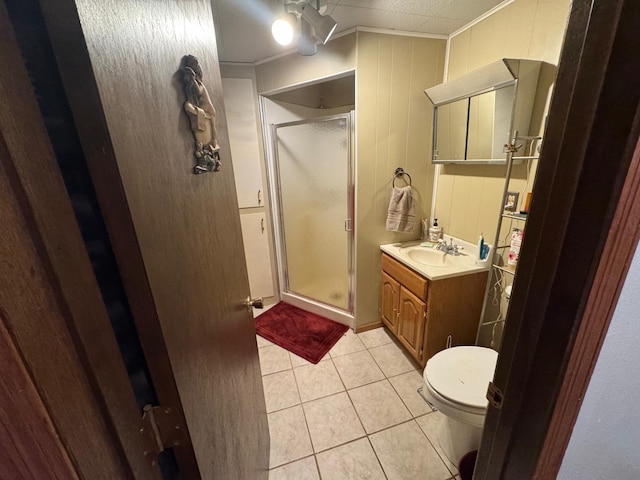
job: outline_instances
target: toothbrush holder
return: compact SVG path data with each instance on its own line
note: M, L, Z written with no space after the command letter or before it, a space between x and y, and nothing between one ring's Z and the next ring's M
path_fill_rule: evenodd
M494 250L494 246L490 244L485 244L488 248L488 252L486 256L483 260L480 259L478 253L478 258L476 258L475 264L479 266L484 266L489 267L491 264L493 256Z

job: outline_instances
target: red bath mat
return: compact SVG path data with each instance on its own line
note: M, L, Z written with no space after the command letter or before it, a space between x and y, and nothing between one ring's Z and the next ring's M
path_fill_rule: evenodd
M348 329L348 327L313 313L307 312L284 302L280 302L255 318L256 332L264 338L315 364L319 362Z

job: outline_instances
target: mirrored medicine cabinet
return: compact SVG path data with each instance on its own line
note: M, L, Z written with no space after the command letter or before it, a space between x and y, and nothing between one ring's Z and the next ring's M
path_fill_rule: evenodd
M425 93L434 106L432 162L436 164L505 164L504 144L509 143L515 131L522 135L529 135L529 128L539 76L541 62L531 60L503 59L457 79L426 89Z

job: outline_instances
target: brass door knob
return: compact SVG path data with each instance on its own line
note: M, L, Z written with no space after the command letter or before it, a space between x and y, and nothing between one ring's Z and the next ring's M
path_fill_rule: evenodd
M245 305L250 309L252 308L263 309L264 306L263 297L259 297L252 299L248 296L245 301Z

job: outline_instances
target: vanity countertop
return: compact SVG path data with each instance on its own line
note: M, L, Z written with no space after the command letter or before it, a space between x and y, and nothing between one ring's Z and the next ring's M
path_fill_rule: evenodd
M457 256L447 255L433 247L422 246L420 241L387 244L379 246L381 250L392 257L421 275L432 281L487 271L490 265L488 261L481 262L477 261L477 246L459 239L453 238L454 243L463 247L461 255ZM446 235L444 239L449 243L452 238Z

